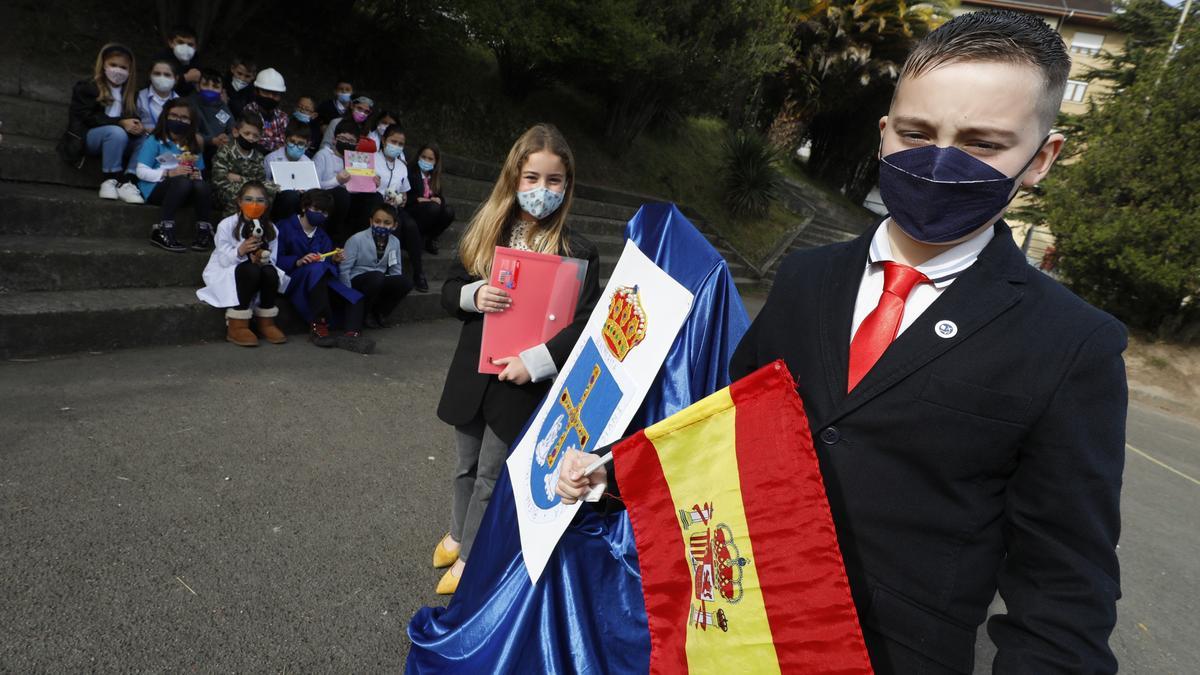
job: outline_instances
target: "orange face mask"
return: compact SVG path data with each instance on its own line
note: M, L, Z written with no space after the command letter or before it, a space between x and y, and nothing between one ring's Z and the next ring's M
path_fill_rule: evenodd
M244 202L240 205L242 214L247 218L251 220L259 219L266 211L267 207L265 203L253 202Z

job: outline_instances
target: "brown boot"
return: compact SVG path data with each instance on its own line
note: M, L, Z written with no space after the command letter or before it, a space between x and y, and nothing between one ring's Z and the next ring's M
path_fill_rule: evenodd
M258 347L258 339L248 326L252 313L250 309L240 310L231 308L226 310L227 333L226 337L228 341L240 346L249 347Z
M278 315L278 307L267 309L255 306L254 311L258 331L264 339L273 344L282 344L287 342L287 337L276 325L273 318Z

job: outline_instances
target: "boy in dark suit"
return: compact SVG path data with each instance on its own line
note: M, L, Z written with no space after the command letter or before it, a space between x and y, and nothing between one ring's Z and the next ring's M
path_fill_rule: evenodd
M1001 216L1019 186L1033 186L1045 177L1062 148L1064 136L1051 132L1071 64L1060 36L1034 15L993 11L960 15L923 39L906 62L888 115L880 120L880 191L890 217L855 242L796 253L784 263L766 305L733 356L730 376L738 378L779 357L795 372L810 422L866 642L877 672L970 673L976 630L998 588L1008 611L989 620L989 632L998 649L993 670L1005 673L1116 672L1116 662L1107 642L1114 624L1119 587L1117 547L1127 393L1124 366L1125 329L1115 319L1089 306L1025 262Z
M1019 186L1033 186L1045 177L1065 142L1052 128L1071 64L1060 36L1037 17L1004 10L960 15L920 41L903 68L890 111L880 122L880 191L890 216L856 241L794 253L782 264L769 298L731 359L730 374L735 380L780 357L795 375L810 424L864 637L877 673L971 673L976 633L998 588L1008 611L990 619L988 629L997 649L995 673L1112 673L1118 667L1107 642L1115 622L1119 583L1117 555L1127 390L1122 356L1127 337L1123 326L1027 264L1001 217ZM584 455L564 465L560 492L574 496L606 478L602 470L579 480Z

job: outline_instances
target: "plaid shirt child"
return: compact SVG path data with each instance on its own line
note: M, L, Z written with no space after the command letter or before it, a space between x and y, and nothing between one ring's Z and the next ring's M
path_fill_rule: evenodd
M243 114L253 112L262 118L264 126L259 145L264 155L284 145L286 138L286 130L288 123L288 114L277 108L269 113L262 111L257 102L252 102L243 107Z

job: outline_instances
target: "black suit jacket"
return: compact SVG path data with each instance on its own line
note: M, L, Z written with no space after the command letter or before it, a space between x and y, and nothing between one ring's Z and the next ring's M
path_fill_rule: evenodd
M137 119L137 109L125 110L117 117L109 117L106 112L107 107L98 102L99 90L94 80L89 79L79 81L74 85L68 110L68 131L83 138L90 129L101 126L119 124L122 119Z
M1116 546L1120 529L1119 498L1123 467L1127 389L1122 357L1127 335L1122 325L1028 265L1002 221L981 256L896 340L849 396L846 392L852 314L873 230L852 242L797 252L784 260L765 306L732 356L731 377L738 378L775 359L784 358L794 376L808 416L852 590L877 673L903 672L914 667L897 654L912 651L951 671L971 672L975 633L998 586L1008 611L991 619L988 632L999 649L993 666L997 673L1109 673L1117 668L1107 642L1115 621L1115 603L1120 594ZM934 327L945 319L958 325L955 337L939 338Z
M463 321L460 336L451 364L438 409L439 418L451 425L467 424L481 414L487 424L500 439L511 445L548 391L552 381L518 385L508 382L500 382L495 375L482 374L477 371L482 340L483 314L461 311L460 298L462 286L480 280L466 272L460 261L456 263L442 289L442 305L449 313ZM588 266L573 321L545 343L557 367L561 369L584 328L601 294L599 282L600 265L597 247L582 236L569 234L571 256L587 260Z

